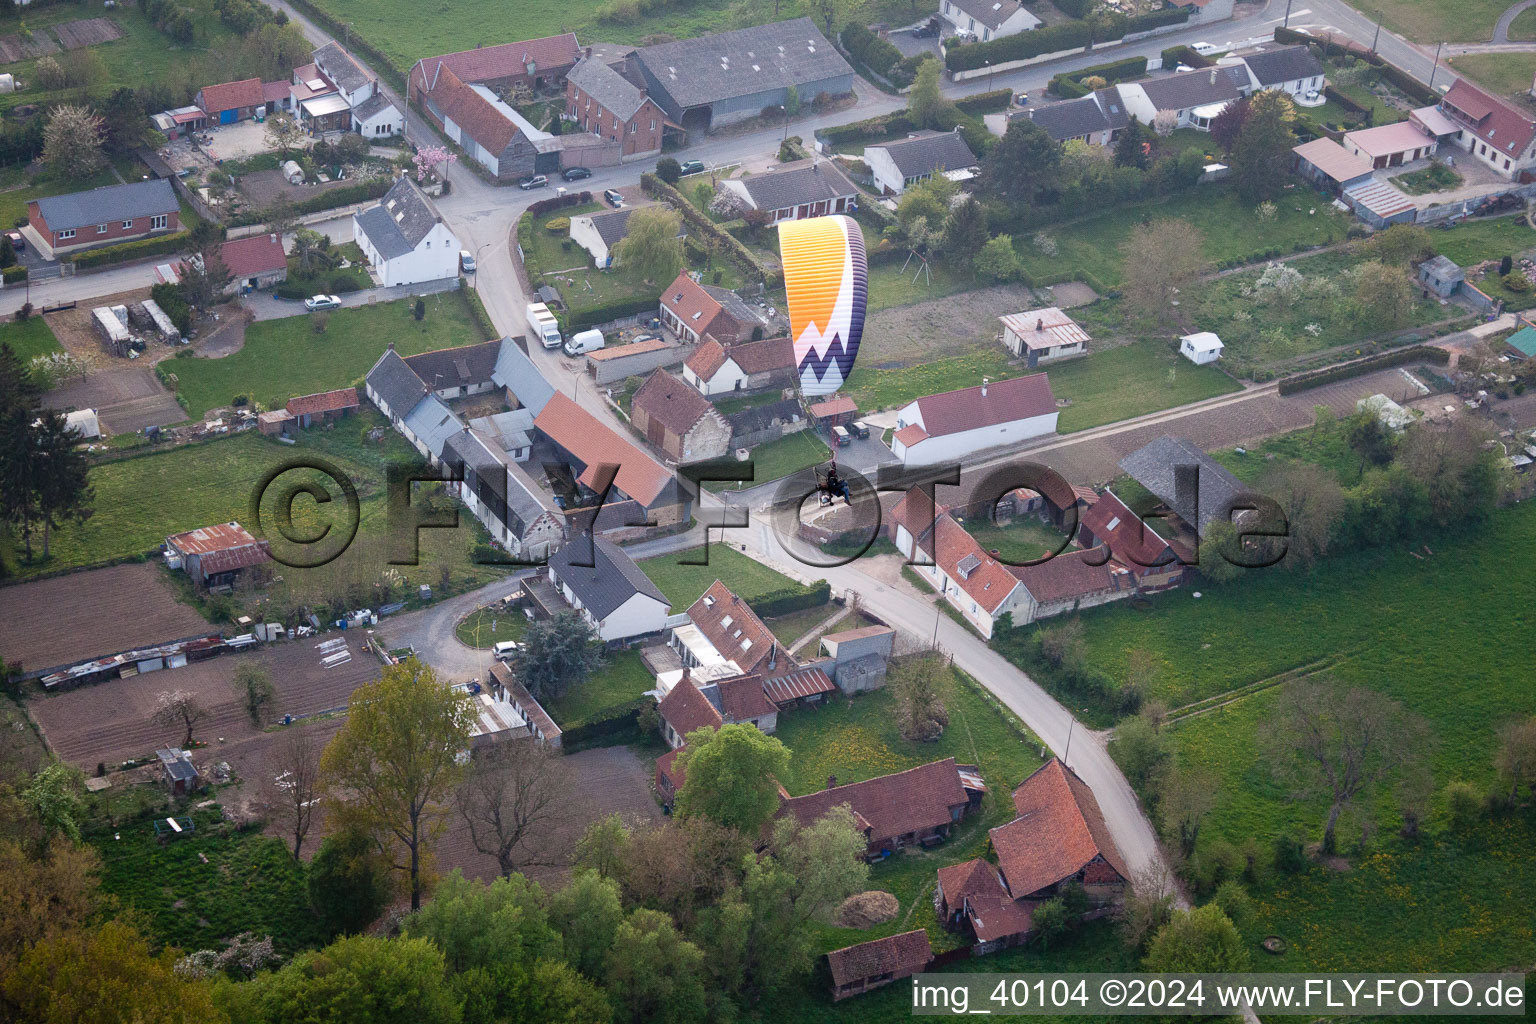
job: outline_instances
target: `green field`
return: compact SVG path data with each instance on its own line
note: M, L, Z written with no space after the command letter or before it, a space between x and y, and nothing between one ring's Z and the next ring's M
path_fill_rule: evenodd
M1449 63L1456 72L1474 80L1492 92L1515 98L1524 98L1531 89L1536 70L1536 53L1502 52L1460 55L1449 59Z
M34 358L63 351L53 332L41 316L34 316L23 322L17 322L10 318L0 323L0 344L8 344L24 366Z
M1382 0L1372 8L1383 18L1385 27L1392 29L1414 42L1430 44L1438 42L1489 42L1498 16L1512 4L1506 0Z
M1043 523L1033 515L1023 515L1014 518L1006 524L1000 524L989 518L967 517L964 523L967 530L980 546L1012 564L1042 558L1072 549L1061 532Z
M516 608L511 614L498 614L490 608L481 608L464 617L455 625L455 636L463 644L478 649L489 649L499 643L511 640L521 640L525 634L527 621L521 610Z
M1091 353L1086 357L1046 367L1055 397L1072 401L1058 416L1058 432L1068 433L1240 390L1240 385L1214 366L1198 366L1179 356L1168 342L1147 341Z
M604 666L589 678L576 684L560 697L544 701L545 708L563 730L605 717L606 712L629 705L655 686L655 680L642 661L638 651L626 651L607 656Z
M917 260L905 266L902 261L878 264L869 268L867 309L871 312L885 308L906 305L935 299L974 289L985 284L968 269L959 269L940 261L930 259L927 273L920 272Z
M1436 250L1469 271L1478 263L1488 260L1499 260L1506 255L1517 257L1536 248L1536 234L1521 215L1464 221L1452 229L1432 231L1431 238ZM1509 309L1524 309L1536 303L1536 292L1513 292L1505 286L1496 268L1479 279L1469 275L1468 281L1492 297L1503 301Z
M733 482L713 481L705 484L707 489L714 492L747 488L763 483L775 480L826 461L831 450L813 428L806 428L750 450L754 465L754 481Z
M643 560L637 564L665 595L675 613L685 611L718 579L749 604L770 593L785 590L805 589L788 577L726 545L713 540L708 547L708 565L679 564L682 558L697 559L703 549L696 548Z
M419 323L412 318L412 299L331 311L325 333L314 333L315 313L256 322L247 327L245 344L240 351L219 359L196 357L165 361L157 368L195 419L208 410L228 405L242 393L265 408L281 407L290 397L359 384L390 341L403 356L486 341L471 314L466 297L455 291L426 296L426 317Z
M1536 8L1528 8L1515 17L1508 29L1508 37L1512 42L1523 41L1536 41Z

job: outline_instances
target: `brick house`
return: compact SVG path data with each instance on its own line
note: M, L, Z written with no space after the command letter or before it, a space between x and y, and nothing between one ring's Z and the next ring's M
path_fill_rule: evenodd
M539 172L559 169L559 155L556 151L542 168L539 163L539 151L510 108L487 97L462 80L442 61L421 61L413 68L408 87L411 103L420 107L431 122L499 181L507 182Z
M423 65L439 64L447 68L462 82L483 85L498 93L503 93L520 85L535 89L560 82L582 55L575 33L567 32L559 35L477 48L418 60L412 72ZM413 94L408 98L414 103L417 97Z
M709 401L680 379L665 370L656 370L631 399L631 422L653 444L681 463L720 457L726 453L731 434L730 424Z
M264 87L260 77L206 86L199 90L193 101L205 114L212 124L230 124L253 117L257 107L264 106L266 99Z
M55 255L94 246L128 241L180 230L179 203L170 181L155 179L28 201L28 224Z
M288 269L287 257L280 234L265 233L227 241L218 246L220 257L230 274L231 279L226 288L226 293L271 287L286 280Z
M707 334L723 345L733 344L759 322L739 296L727 289L700 285L684 270L661 292L659 316L666 327L685 342L700 342Z
M834 807L845 805L853 812L856 825L866 839L866 858L875 859L914 844L930 846L940 843L965 813L978 806L986 790L974 768L958 765L952 757L903 771L839 787L834 776L825 789L804 796L783 798L775 818L791 815L803 825L810 825Z
M643 79L636 73L627 73L627 60L612 65L589 55L580 60L568 73L566 79L566 113L574 118L584 131L621 145L621 161L627 161L655 155L661 151L666 118L660 106L649 97Z
M909 977L924 970L932 959L932 950L925 928L865 942L830 952L826 955L832 982L834 1002Z

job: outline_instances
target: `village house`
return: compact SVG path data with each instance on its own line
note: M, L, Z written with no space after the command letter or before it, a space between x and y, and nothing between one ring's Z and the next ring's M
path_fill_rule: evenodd
M213 124L226 125L254 117L257 109L265 105L265 96L263 84L260 78L250 78L244 80L205 86L195 94L194 103Z
M440 61L421 61L413 69L409 82L410 101L421 108L433 124L499 181L508 182L537 173L551 173L559 169L558 151L542 161L535 141L546 136L518 113L483 86L477 88L460 80L453 71Z
M922 928L830 951L826 956L831 979L833 999L837 1001L907 978L926 969L933 956L927 932Z
M354 413L360 405L356 388L348 388L290 398L284 410L299 429L332 423Z
M1243 64L1211 67L1133 83L1120 83L1116 87L1129 114L1143 124L1152 125L1159 112L1168 111L1176 115L1176 127L1192 127L1201 131L1209 131L1211 121L1231 102L1251 89L1250 73Z
M231 279L225 290L226 294L251 291L272 287L287 280L288 262L281 236L274 233L264 233L222 242L218 248L220 259L229 271Z
M422 59L413 66L412 74L425 65L445 67L464 83L483 85L501 95L521 86L536 90L559 84L582 55L576 35L570 32L553 36L481 47ZM418 102L413 93L408 102Z
M1438 104L1438 111L1457 128L1456 134L1446 136L1448 141L1471 154L1506 178L1521 179L1536 163L1536 122L1506 101L1477 87L1465 79L1457 79Z
M435 350L403 358L405 363L434 394L445 400L485 393L496 388L493 378L503 347L509 343L503 339L471 345Z
M643 77L622 61L616 66L589 55L577 62L566 76L566 112L583 130L622 145L622 162L653 156L661 151L667 117L658 104L648 96Z
M467 425L449 435L442 444L438 459L451 479L448 488L489 531L494 541L508 552L509 559L522 563L539 562L549 558L565 541L565 519L552 499L498 443Z
M716 336L707 337L684 363L683 379L702 394L708 397L793 385L795 377L794 351L791 339L785 336L757 341L722 344Z
M942 18L951 25L956 33L983 41L1014 35L1037 28L1042 21L1015 0L941 0L939 11Z
M731 178L720 182L719 188L734 194L745 208L769 213L771 223L849 212L855 207L858 189L834 161L815 158L784 164L744 178Z
M1200 537L1204 537L1211 523L1219 520L1230 521L1232 513L1248 490L1237 478L1188 439L1164 435L1120 460L1119 468L1154 495Z
M961 457L986 449L1016 443L1057 431L1057 405L1046 374L1040 373L923 397L898 410L891 451L907 467L959 461Z
M703 694L687 676L685 671L684 678L658 701L658 714L664 739L674 751L685 746L687 734L701 728L718 728L725 723L719 710Z
M42 243L45 253L54 256L95 246L125 242L180 230L180 206L170 181L162 178L125 184L106 186L86 191L28 200L28 228L35 234L34 241Z
M1154 592L1171 588L1182 583L1186 566L1194 561L1192 552L1181 542L1176 545L1164 538L1133 512L1110 490L1106 490L1096 503L1083 514L1077 542L1087 549L1102 547L1113 558L1116 569L1133 577L1137 588L1143 591Z
M650 442L681 463L717 458L725 454L731 435L730 423L709 401L679 378L664 370L656 370L631 398L631 424Z
M985 954L1027 940L1034 932L1033 911L1040 903L1055 897L1068 885L1081 886L1092 908L1087 916L1096 917L1121 900L1131 873L1111 836L1098 803L1089 787L1059 759L1053 757L1022 782L1012 795L1017 817L989 832L997 865L979 859L939 869L936 904L943 926L971 933L974 954Z
M999 317L1003 327L1003 345L1013 354L1026 360L1027 365L1032 368L1042 364L1087 354L1090 337L1084 329L1057 307L1048 307Z
M332 95L317 94L295 104L301 122L315 135L331 131L357 131L355 113L380 96L378 79L338 43L330 42L312 52L313 65L321 78L334 88ZM387 100L383 106L373 104L374 109L366 111L368 120L375 129L388 120L399 126L404 120ZM394 112L392 117L385 114L384 107ZM374 131L365 134L394 134Z
M379 203L352 215L354 238L381 286L392 287L457 277L459 270L459 242L431 200L409 176L401 176Z
M863 159L870 168L877 191L887 195L899 195L908 187L943 172L968 170L976 167L979 162L958 130L946 132L925 132L913 134L904 139L888 143L866 146Z
M602 538L576 537L548 559L549 583L558 590L570 607L580 615L605 643L622 644L643 636L659 633L665 628L670 606L665 596L630 557L619 547Z
M1063 143L1076 140L1095 146L1110 146L1130 123L1130 116L1124 101L1116 88L1112 86L1096 90L1080 98L1039 106L1012 116L1026 116L1042 127L1056 142Z
M1304 44L1282 45L1268 44L1263 47L1237 54L1248 74L1247 93L1265 90L1278 90L1293 96L1305 97L1313 93L1321 93L1325 84L1325 68L1309 46Z
M169 568L184 570L196 586L206 589L232 586L249 571L272 561L268 541L258 540L237 522L231 521L166 537L165 555Z
M675 631L671 643L686 666L700 667L713 661L709 654L715 652L734 663L739 674L773 674L773 668L770 664L777 656L777 643L773 634L749 606L718 579L688 609L688 619L693 628L711 645L712 651L701 651L696 644L689 644L691 634Z
M832 776L824 789L799 797L782 796L775 818L790 817L808 827L835 807L847 805L866 843L865 858L871 860L880 859L911 845L930 847L941 844L965 813L979 807L987 789L974 766L960 765L952 757L895 773L840 786Z
M742 340L760 321L741 298L728 289L706 286L698 283L685 268L661 293L659 315L664 325L685 342L700 342L707 334L723 345L730 345Z
M577 215L570 218L569 235L572 241L588 252L592 258L597 269L611 269L618 265L614 249L627 233L627 222L634 207Z

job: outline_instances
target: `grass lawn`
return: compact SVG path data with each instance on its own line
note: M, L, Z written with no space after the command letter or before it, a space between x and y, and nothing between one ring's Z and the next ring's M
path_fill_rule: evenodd
M995 381L1019 376L1028 371L998 344L971 349L961 355L939 358L894 369L877 369L868 365L856 365L842 392L854 400L862 413L901 406L919 397L981 384L984 375Z
M1512 97L1523 97L1531 88L1536 65L1536 53L1513 52L1509 53L1485 53L1461 55L1448 59L1455 71L1474 80L1492 92Z
M697 559L703 549L696 548L643 560L637 564L666 596L674 612L686 611L717 578L748 604L778 590L807 590L788 577L724 544L713 542L708 547L708 565L680 564L683 558Z
M995 552L1003 558L1014 563L1036 559L1071 550L1063 534L1032 515L1015 516L1007 525L1000 525L989 517L968 517L963 525L984 549Z
M254 832L237 833L221 822L221 813L216 808L191 812L196 831L159 844L148 817L85 837L102 858L101 888L139 916L155 940L188 951L221 947L222 941L245 931L271 936L277 950L285 955L322 943L325 937L309 904L304 866L295 862L281 840Z
M983 283L972 273L932 259L929 263L929 273L919 274L917 261L913 260L911 264L904 267L902 261L878 264L869 268L867 303L868 311L922 302L981 287Z
M712 492L744 488L781 478L827 460L831 449L812 428L807 428L755 448L751 452L754 463L754 482L738 482L714 481L704 484Z
M1406 193L1416 195L1447 190L1458 187L1464 181L1457 171L1435 160L1430 166L1392 179L1393 184Z
M1184 359L1166 342L1144 341L1103 351L1046 368L1055 397L1073 402L1059 413L1058 432L1068 433L1240 390L1240 385L1214 366L1197 366Z
M1536 41L1536 8L1529 8L1515 17L1508 29L1508 37L1511 42L1524 41Z
M549 713L563 730L603 717L607 711L630 704L655 685L655 681L643 663L638 651L631 650L609 655L604 666L589 678L573 686L563 696L543 702Z
M8 344L25 367L33 358L63 351L53 332L41 316L34 316L23 322L17 322L9 318L0 323L0 344Z
M784 615L763 620L783 647L787 648L802 637L813 630L837 612L837 607L829 605L821 605Z
M1030 243L1031 236L1015 239L1025 270L1039 277L1053 277L1070 267L1093 274L1107 288L1119 284L1124 258L1120 248L1134 226L1145 218L1186 220L1202 231L1204 255L1214 265L1236 260L1252 261L1273 250L1283 254L1341 240L1351 220L1300 187L1277 202L1278 213L1273 221L1260 220L1252 206L1241 201L1231 189L1203 190L1170 199L1127 206L1063 225L1041 229L1058 243L1058 255L1048 258Z
M281 406L289 397L358 384L391 340L402 356L475 343L485 340L469 311L467 298L455 291L425 296L427 315L419 324L411 317L412 299L331 311L325 334L314 333L314 314L255 322L247 328L243 349L222 359L180 358L165 361L157 368L163 378L174 373L173 387L194 419L209 410L230 404L234 397L243 393L266 408Z
M1487 219L1467 220L1448 230L1435 230L1431 235L1436 250L1467 270L1484 260L1500 260L1504 255L1517 256L1536 248L1536 234L1525 221L1522 215ZM1495 268L1481 278L1468 278L1471 282L1495 299L1502 299L1509 309L1524 309L1536 303L1536 295L1531 292L1517 293L1505 287Z
M1504 0L1383 0L1375 6L1384 20L1384 24L1415 42L1432 44L1440 41L1453 42L1487 42L1491 37L1498 16L1511 5Z
M477 649L489 649L498 643L510 640L521 640L526 632L526 619L521 610L516 610L511 614L498 614L490 608L480 608L460 620L455 627L455 635L460 642Z

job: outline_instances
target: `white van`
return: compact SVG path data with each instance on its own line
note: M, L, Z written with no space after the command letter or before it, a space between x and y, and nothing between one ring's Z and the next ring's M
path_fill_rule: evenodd
M566 354L573 357L603 348L605 344L604 336L600 330L590 329L578 333L564 343L563 348Z
M461 250L459 254L459 261L461 270L467 274L476 272L476 261L473 255L467 250Z
M493 647L493 655L497 660L504 661L510 660L523 646L519 641L504 641L496 643Z

